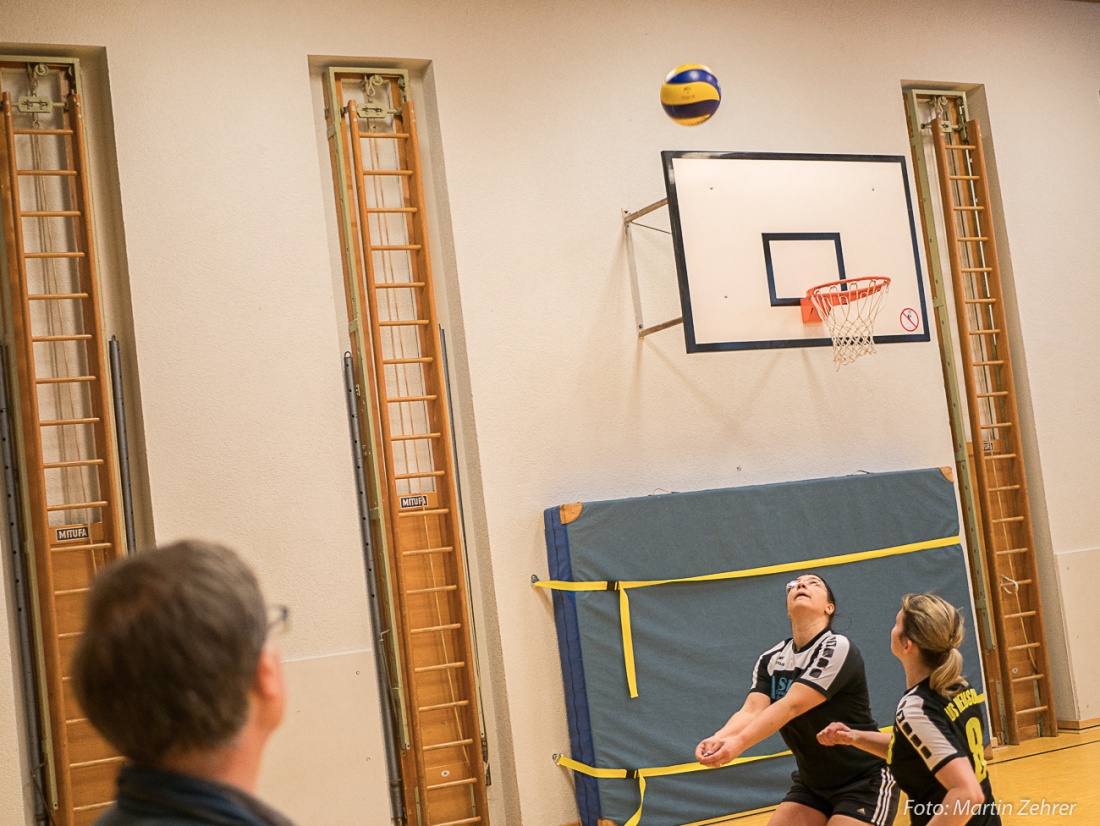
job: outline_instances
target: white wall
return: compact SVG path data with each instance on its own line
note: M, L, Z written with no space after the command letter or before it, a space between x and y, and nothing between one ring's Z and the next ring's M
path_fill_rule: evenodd
M636 342L619 214L663 197L659 149L694 149L908 154L900 84L914 80L985 84L999 175L1049 529L1043 553L1100 549L1090 493L1100 486L1100 448L1085 426L1100 403L1094 323L1100 303L1091 287L1100 259L1091 231L1100 212L1100 6L1057 0L928 0L911 17L899 2L700 2L676 14L666 4L423 0L401 5L306 1L161 3L8 0L1 37L8 43L103 47L109 78L124 247L116 252L128 277L148 483L147 523L158 540L201 534L239 545L259 570L271 599L294 606L294 629L284 642L295 707L308 717L275 740L263 791L303 823L382 824L388 820L372 680L363 685L370 647L340 369L344 301L333 278L335 241L327 160L318 150L319 111L310 87L309 55L431 61L426 87L438 137L436 202L450 220L439 231L454 369L460 380L461 445L495 760L491 798L495 823L548 825L575 819L569 778L549 760L568 745L549 602L527 586L531 572L545 572L541 511L564 502L952 463L936 343L893 345L834 374L827 349L687 355L677 329ZM725 101L713 121L692 130L668 122L656 101L664 72L688 60L710 64L722 81ZM1079 661L1058 676L1081 709L1096 709L1096 689ZM1063 604L1065 629L1089 622L1085 600ZM11 754L19 734L0 714L0 749ZM18 780L4 772L0 792L16 794Z

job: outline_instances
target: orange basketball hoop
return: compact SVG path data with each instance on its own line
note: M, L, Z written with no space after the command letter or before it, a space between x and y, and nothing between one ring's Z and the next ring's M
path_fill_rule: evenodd
M890 279L886 277L863 277L830 282L809 289L805 297L800 300L803 323L824 323L833 341L833 359L837 369L856 360L859 356L876 353L873 336L874 323L888 293Z

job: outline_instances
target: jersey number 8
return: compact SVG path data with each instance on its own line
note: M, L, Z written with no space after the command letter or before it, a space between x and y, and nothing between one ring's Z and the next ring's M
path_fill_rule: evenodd
M987 776L987 770L980 718L975 716L966 723L966 733L972 756L975 775L978 782L984 781Z

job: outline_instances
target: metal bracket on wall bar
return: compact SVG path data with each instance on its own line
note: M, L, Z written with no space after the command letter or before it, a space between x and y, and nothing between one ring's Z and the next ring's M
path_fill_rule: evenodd
M361 104L356 107L356 113L360 119L381 119L398 114L401 110L366 104Z
M648 335L683 323L683 316L659 324L646 327L643 321L640 292L638 284L637 266L632 234L632 225L640 218L668 205L668 199L666 198L633 212L623 211L623 223L626 240L633 305L637 335L641 339ZM638 226L652 230L656 229L640 223Z
M962 119L961 123L957 125L948 124L943 130L947 132L961 131L965 133L965 124L969 117L966 97L966 93L961 91L911 89L906 91L915 103L916 98L927 96L933 99L929 102L936 116L934 120L919 125L922 130L930 129L937 120L942 120L947 108L948 98L954 98Z

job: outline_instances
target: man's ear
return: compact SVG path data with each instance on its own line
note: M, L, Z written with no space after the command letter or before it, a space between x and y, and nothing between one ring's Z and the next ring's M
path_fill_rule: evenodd
M281 697L284 691L281 661L277 651L272 647L265 644L260 655L253 684L253 691L265 699L273 699Z

